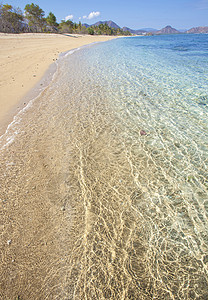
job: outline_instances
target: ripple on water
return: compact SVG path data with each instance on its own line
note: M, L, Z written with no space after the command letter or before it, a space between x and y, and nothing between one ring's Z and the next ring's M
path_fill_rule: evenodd
M116 41L83 49L62 60L53 83L24 115L19 125L19 137L4 150L4 159L15 161L15 166L5 167L4 171L9 179L5 182L11 192L3 191L9 199L24 199L25 209L28 199L23 197L23 191L27 188L33 204L46 205L44 211L53 216L54 222L47 232L46 239L50 236L47 250L49 264L46 263L44 250L40 250L39 271L32 268L32 277L26 272L31 269L30 262L23 256L21 264L14 269L27 277L26 281L21 279L15 281L14 291L18 291L18 286L32 286L32 290L24 287L25 294L34 296L39 292L42 297L58 297L62 299L207 299L207 247L208 243L207 220L208 209L207 190L207 145L205 141L207 134L207 117L198 114L203 108L192 106L189 89L183 90L187 82L182 80L184 68L177 64L171 74L166 56L155 60L158 53L146 52L138 55L138 47L134 47L134 40L122 39ZM26 239L42 240L29 232ZM34 282L31 278L38 273L42 282ZM20 218L15 228L24 228ZM38 262L38 253L33 253L33 260ZM30 224L30 220L25 215L26 224ZM171 79L163 80L168 73ZM24 243L20 247L23 253ZM146 44L149 39L144 38ZM39 228L35 222L35 229ZM2 175L1 181L5 181Z

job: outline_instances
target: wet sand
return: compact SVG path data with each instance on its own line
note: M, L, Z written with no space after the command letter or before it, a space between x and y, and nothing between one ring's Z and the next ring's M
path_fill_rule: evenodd
M26 114L20 124L9 129L9 132L18 131L16 138L9 146L4 147L9 136L4 136L1 141L0 162L1 167L0 180L0 299L67 299L72 298L73 287L68 285L68 277L73 276L72 285L76 280L76 274L70 275L69 264L74 241L77 237L76 233L83 229L76 226L83 217L83 203L77 205L79 221L73 225L72 205L65 197L74 197L74 202L80 196L79 185L72 190L67 186L67 171L64 167L67 149L62 139L59 140L60 133L53 134L55 128L60 130L59 126L56 126L57 119L51 119L51 105L48 109L47 102L36 101L33 106ZM16 108L22 96L33 86L37 83L48 67L58 56L60 52L64 51L97 41L104 41L110 39L109 37L96 37L86 36L72 37L68 36L28 35L15 36L11 35L2 35L1 40L1 65L3 70L1 80L1 110L0 121L5 120L9 121L12 116L11 108ZM41 95L49 100L55 91L51 95L47 88ZM76 168L79 161L73 160Z
M151 120L155 112L147 107L147 95L137 93L140 103L131 100L132 93L128 94L129 82L126 78L125 63L120 64L123 69L123 78L116 70L120 57L114 47L118 41L85 48L59 60L58 67L51 84L17 116L14 123L0 140L0 281L0 299L85 299L140 300L163 299L171 300L207 299L207 218L206 214L207 200L205 172L205 166L201 169L197 180L197 174L186 179L182 170L192 168L189 162L192 158L195 167L203 158L197 148L192 148L190 140L176 136L176 141L174 131L163 117L160 124L156 119ZM131 80L131 90L138 92L136 80L136 87ZM147 131L146 135L141 134L141 129ZM114 61L112 53L119 58ZM109 64L105 65L105 55ZM199 153L199 160L195 157Z
M132 208L134 200L130 198L128 189L135 189L134 182L131 183L130 169L125 154L125 149L117 138L118 132L106 103L99 105L93 100L88 108L83 100L87 98L85 93L82 97L79 106L74 92L69 108L64 107L64 98L61 102L61 110L58 102L55 108L52 99L55 90L48 90L43 94L44 102L36 101L31 109L27 112L27 122L22 122L18 136L4 151L4 155L0 157L1 168L0 183L2 187L0 195L1 202L0 219L1 234L0 245L0 298L12 299L135 299L140 290L140 299L144 299L144 294L145 287L137 288L137 278L133 275L135 266L140 270L141 276L145 266L142 259L137 267L132 240L139 245L140 255L144 256L144 247L139 240L143 237L142 227L139 233L135 224L141 222L136 213ZM129 254L133 260L129 261ZM57 90L56 97L60 94Z
M25 100L21 101L26 94L38 83L52 63L57 60L60 53L85 45L95 42L106 41L116 37L102 36L73 35L67 34L65 35L55 34L4 34L0 33L0 64L1 68L0 79L0 136L4 132L6 128L11 121L14 115L24 106Z

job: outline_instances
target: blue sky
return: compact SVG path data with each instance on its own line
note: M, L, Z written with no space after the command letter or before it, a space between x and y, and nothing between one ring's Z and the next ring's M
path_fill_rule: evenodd
M3 4L7 3L24 10L25 5L33 3L37 4L45 11L46 15L51 11L56 15L58 23L59 22L67 17L72 19L75 22L79 22L92 24L100 20L112 20L117 23L120 27L126 26L134 29L138 29L148 27L159 29L169 25L178 29L190 29L191 27L202 26L208 26L208 0L139 0L106 0L102 1L94 0L76 0L78 1L62 0L57 1L49 0L26 1L24 0L10 0L6 1L2 0Z

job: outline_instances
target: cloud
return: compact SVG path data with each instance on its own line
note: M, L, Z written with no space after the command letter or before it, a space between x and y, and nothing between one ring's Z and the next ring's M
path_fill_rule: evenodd
M96 17L100 16L100 12L96 11L98 12L92 12L88 15L88 19L92 19Z
M69 15L65 17L65 21L72 20L74 16L73 15Z
M95 12L94 11L92 12L87 16L86 15L82 17L84 18L82 19L89 19L89 20L97 17L100 16L100 12L99 11Z

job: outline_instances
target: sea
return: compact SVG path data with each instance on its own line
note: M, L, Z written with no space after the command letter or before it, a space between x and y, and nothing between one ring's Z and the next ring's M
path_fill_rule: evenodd
M10 192L4 191L8 199L16 198L16 203L26 192L52 207L54 214L63 214L64 222L55 239L61 239L59 246L61 261L57 264L57 257L50 259L50 271L43 289L47 294L44 299L201 299L208 299L208 80L208 34L181 34L170 35L126 37L87 46L62 54L57 63L57 69L50 84L16 116L1 139L1 153L5 166L3 179ZM40 291L38 287L34 289L33 300ZM30 220L25 218L25 228ZM21 275L28 271L21 269ZM31 278L30 286L34 285Z

